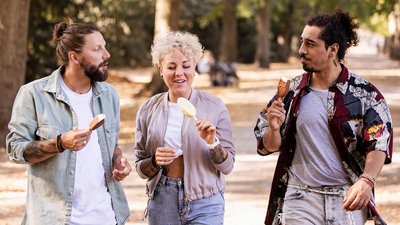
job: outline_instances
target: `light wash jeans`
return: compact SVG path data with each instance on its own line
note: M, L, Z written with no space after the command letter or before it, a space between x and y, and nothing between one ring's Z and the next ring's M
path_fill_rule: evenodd
M283 225L361 225L365 224L367 217L367 208L350 212L343 209L343 200L350 186L338 187L309 188L305 186L293 185L288 185L286 193L282 213L280 217Z
M222 225L224 218L224 196L222 192L216 194L209 197L193 201L185 202L184 195L183 179L166 177L163 174L155 190L153 199L149 201L148 210L148 221L150 225Z

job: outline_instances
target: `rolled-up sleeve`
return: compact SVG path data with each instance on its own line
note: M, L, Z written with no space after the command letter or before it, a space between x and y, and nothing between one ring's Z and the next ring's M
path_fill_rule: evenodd
M393 134L392 121L390 113L389 108L385 100L383 98L378 101L371 105L371 106L366 112L364 117L363 138L363 143L365 144L365 148L367 152L375 150L385 152L386 156L385 163L390 163L392 158L393 144Z
M230 118L228 110L227 110L224 105L224 109L220 115L220 118L218 123L217 124L217 135L220 141L221 145L228 153L228 157L222 163L218 164L214 164L214 167L222 173L226 175L227 175L232 171L234 167L235 157L235 149L233 145L232 138L232 131Z
M35 140L35 133L37 129L36 113L33 96L25 86L23 86L19 90L15 99L12 111L11 119L8 126L9 132L6 138L6 146L8 155L10 160L16 163L29 164L23 156L26 147L30 142Z
M257 153L262 156L267 155L272 153L268 152L267 153L263 150L264 148L263 141L263 137L265 133L268 129L269 125L265 112L261 111L258 115L258 120L257 118L256 124L254 128L254 134L256 139Z
M147 132L146 129L147 129L145 121L146 117L144 114L145 110L144 109L144 105L142 105L139 109L137 113L136 120L135 141L134 152L136 158L135 161L135 167L137 172L140 177L144 179L148 179L149 177L147 176L141 171L140 166L144 159L151 157L151 156L146 149L146 141L147 137L146 136Z

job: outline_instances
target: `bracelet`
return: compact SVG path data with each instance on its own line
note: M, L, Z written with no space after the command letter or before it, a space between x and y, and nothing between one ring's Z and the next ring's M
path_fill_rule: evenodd
M209 150L214 149L218 144L219 146L220 142L217 136L215 136L215 140L213 144L208 144L206 143L207 146Z
M372 177L372 176L365 174L361 174L360 177L360 179L363 178L368 181L372 188L374 187L376 182L375 178Z
M363 177L361 177L360 180L364 181L366 183L373 189L374 187L374 183L373 183L369 180Z
M59 153L61 153L65 151L65 149L62 145L61 140L61 135L63 134L59 134L58 136L57 134L56 143L56 148Z

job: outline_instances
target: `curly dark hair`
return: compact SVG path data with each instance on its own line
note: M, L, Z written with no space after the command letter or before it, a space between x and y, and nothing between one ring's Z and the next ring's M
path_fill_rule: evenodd
M334 13L330 15L320 15L310 18L305 23L310 26L316 26L321 28L320 38L325 42L325 47L327 48L331 45L335 43L339 45L338 55L339 61L343 60L347 50L349 47L358 45L359 39L358 35L356 31L359 27L359 24L354 20L357 18L350 16L349 12L345 12L340 9L336 9Z

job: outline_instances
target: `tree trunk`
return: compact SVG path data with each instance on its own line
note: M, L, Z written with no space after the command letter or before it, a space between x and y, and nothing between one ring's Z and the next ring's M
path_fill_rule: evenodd
M293 34L293 20L295 12L296 2L296 0L290 0L288 7L288 12L284 22L283 23L283 31L281 35L282 35L284 42L279 48L277 54L279 59L285 62L288 62L289 57L292 51L291 47Z
M221 45L220 48L220 58L219 56L220 61L229 63L230 62L236 62L237 46L237 31L236 12L237 0L224 0L223 10L222 25Z
M27 42L28 32L29 10L30 0L18 0L8 1L2 1L0 5L0 77L0 90L2 90L3 96L0 102L0 147L5 146L5 138L8 132L8 123L10 120L12 107L16 94L20 87L24 82L27 57Z
M390 38L389 47L389 54L390 58L398 60L400 59L400 3L396 3L394 7L394 9L389 18L389 21L391 29L392 34Z
M155 25L154 38L158 38L161 35L166 33L170 31L179 30L179 22L183 0L157 0L156 2L155 21ZM152 72L152 78L150 82L146 84L142 90L137 95L144 96L151 96L155 94L167 91L168 89L165 84L161 78L159 73L158 68L154 68Z
M270 36L269 38L271 24L270 19L271 21L271 4L270 0L264 0L261 6L258 10L256 17L257 29L257 45L256 52L255 61L259 63L259 67L264 68L269 68L270 66Z

